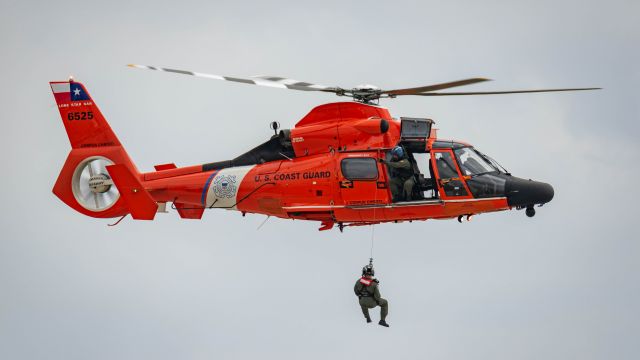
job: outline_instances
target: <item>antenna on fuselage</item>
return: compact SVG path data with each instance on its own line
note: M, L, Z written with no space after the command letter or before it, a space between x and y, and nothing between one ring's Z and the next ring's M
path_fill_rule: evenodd
M275 121L273 121L272 123L271 121L270 127L273 131L274 129L274 133L277 137L278 133L278 129L280 128L280 126L279 122Z

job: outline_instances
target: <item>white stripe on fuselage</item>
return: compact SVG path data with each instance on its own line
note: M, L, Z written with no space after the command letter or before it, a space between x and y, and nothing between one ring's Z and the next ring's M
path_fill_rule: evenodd
M206 207L236 209L236 205L239 199L237 197L240 186L244 178L249 171L255 167L255 165L250 166L234 167L220 170L213 178L207 190L206 203L205 201Z

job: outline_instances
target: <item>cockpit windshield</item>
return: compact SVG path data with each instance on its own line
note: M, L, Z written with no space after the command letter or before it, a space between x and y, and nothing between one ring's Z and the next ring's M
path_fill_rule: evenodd
M475 149L473 150L476 152L483 157L483 158L491 163L493 167L506 174L510 174L508 170L507 170L493 158Z
M454 150L458 159L463 175L468 176L479 175L494 172L499 172L499 168L492 164L486 159L471 147L465 147Z

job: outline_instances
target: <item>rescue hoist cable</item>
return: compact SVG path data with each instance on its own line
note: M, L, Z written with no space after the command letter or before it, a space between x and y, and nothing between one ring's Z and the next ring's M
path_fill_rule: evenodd
M370 255L370 256L371 261L373 257L374 243L375 224L375 223L372 224L371 238ZM374 209L374 222L375 220L375 207Z
M374 194L373 215L373 219L371 231L371 235L370 258L370 265L372 266L373 257L374 243L375 232L376 218L377 199L378 185L378 181L376 178L375 185ZM376 166L378 166L379 162L379 158L380 154L378 149L377 153Z

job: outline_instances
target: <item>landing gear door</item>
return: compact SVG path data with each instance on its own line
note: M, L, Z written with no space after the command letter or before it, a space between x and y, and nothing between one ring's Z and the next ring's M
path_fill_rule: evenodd
M454 198L458 199L467 198L472 198L461 174L452 151L450 150L436 150L432 152L432 162L437 181L436 181L439 192L443 199L450 199Z

